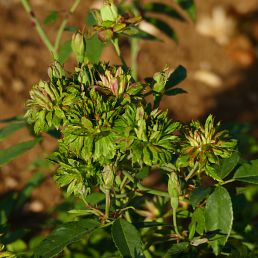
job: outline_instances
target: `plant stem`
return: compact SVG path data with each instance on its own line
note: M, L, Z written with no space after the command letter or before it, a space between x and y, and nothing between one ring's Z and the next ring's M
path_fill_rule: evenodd
M34 13L28 0L21 0L21 2L25 10L29 15L41 39L50 52L52 53L55 59L58 57L57 51L55 49L52 43L51 43L49 38L44 30L41 25L38 19L36 18L35 13Z
M176 234L181 238L183 238L179 232L178 229L177 224L176 213L176 209L173 209L173 216L172 214L173 218L173 224Z
M196 171L198 167L198 163L196 163L190 172L185 179L187 181L193 176Z
M137 187L140 188L138 189L144 191L150 194L156 195L164 197L169 197L169 194L167 192L161 191L147 187L142 185L143 184L137 183ZM134 182L135 181L133 176L131 176L128 172L124 171L121 172L132 182Z
M105 214L107 220L109 217L110 203L110 191L111 190L107 189L105 191L106 204L105 205Z
M130 39L131 47L131 67L132 75L135 80L137 80L138 66L138 62L137 62L138 60L137 59L140 47L139 46L139 39L135 38L131 38L133 39Z
M236 181L233 177L232 179L230 179L226 181L219 183L217 184L219 185L223 185Z
M57 34L54 47L56 52L58 51L60 44L62 35L64 31L68 21L69 16L74 13L78 6L79 6L80 2L80 0L75 0L69 11L66 15L61 24L57 33Z
M114 47L117 54L121 61L123 66L125 67L123 68L127 68L127 66L123 57L121 53L119 45L118 38L116 38L111 41Z

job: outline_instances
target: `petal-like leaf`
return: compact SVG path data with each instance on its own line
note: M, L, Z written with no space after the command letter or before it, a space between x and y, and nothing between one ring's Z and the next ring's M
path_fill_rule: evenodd
M205 209L205 221L206 231L210 233L216 234L210 238L209 241L216 256L219 254L221 249L226 243L232 228L233 218L233 212L231 198L227 190L224 187L220 186L215 189L215 190L209 197Z
M56 255L62 251L65 247L71 243L79 240L85 235L91 232L96 229L99 225L99 223L94 220L89 219L85 219L85 220L76 221L63 224L53 231L47 238L43 240L35 250L34 252L34 256L32 257L39 258L50 258Z
M235 179L239 181L256 184L258 184L258 160L254 160L249 163L245 163L238 168L234 176Z
M40 139L41 138L37 138L37 139L20 143L16 145L10 147L4 150L0 150L0 166L2 166L8 163L14 159L18 156L22 154L32 148L37 144L39 143Z
M146 3L148 4L144 5L143 10L145 12L150 12L163 14L179 20L184 21L184 18L172 7L168 5L162 3L154 2L152 3ZM146 18L144 15L144 19Z
M132 258L141 257L142 252L141 239L139 233L135 227L130 223L122 219L119 219L114 222L112 226L112 236L115 243L122 256L127 258L132 257Z

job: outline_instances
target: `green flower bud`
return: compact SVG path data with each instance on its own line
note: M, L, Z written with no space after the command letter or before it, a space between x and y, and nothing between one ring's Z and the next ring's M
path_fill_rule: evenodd
M178 207L179 201L179 197L181 190L180 185L177 174L174 172L173 172L169 175L168 186L168 192L170 197L172 209L176 210Z
M62 65L57 61L55 61L53 65L48 68L48 75L51 80L54 78L61 79L64 75L65 77L65 73Z
M104 183L103 187L107 190L111 189L112 185L113 187L114 177L114 169L112 165L106 165L103 170L102 174L103 182Z
M85 59L86 53L86 40L85 36L81 33L80 32L76 32L73 36L71 45L72 49L76 56L76 58L79 63L83 63Z

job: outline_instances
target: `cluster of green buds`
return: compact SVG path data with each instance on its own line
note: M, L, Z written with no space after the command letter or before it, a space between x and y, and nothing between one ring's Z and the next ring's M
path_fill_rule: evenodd
M200 122L196 121L191 122L189 126L184 127L184 129L180 156L177 161L177 165L180 167L186 167L195 168L196 172L200 173L204 171L210 176L217 180L221 180L216 176L216 172L214 167L220 163L221 159L229 158L235 150L237 142L235 139L230 139L228 132L224 130L219 130L220 123L214 124L214 119L212 115L209 115L203 127Z
M105 42L110 40L116 37L116 34L121 34L129 36L136 33L137 29L135 25L136 25L143 19L139 16L135 16L129 13L124 14L120 15L116 6L112 1L105 1L105 2L101 9L99 10L94 10L93 14L96 22L96 24L94 27L94 31L97 32L100 39L101 40Z

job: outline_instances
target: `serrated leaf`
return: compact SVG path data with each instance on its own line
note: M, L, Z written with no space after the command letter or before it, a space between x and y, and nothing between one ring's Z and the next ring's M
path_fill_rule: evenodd
M149 3L144 5L143 10L143 11L148 12L158 13L166 15L172 18L174 18L183 21L185 20L174 8L168 5L162 3L154 2L153 3ZM144 17L145 19L145 16Z
M214 236L209 239L209 242L213 249L213 252L217 255L219 254L221 249L226 243L232 228L233 218L233 212L231 198L227 190L224 187L220 186L215 189L215 190L209 197L206 204L205 211L205 223L206 231L211 233L216 232Z
M178 42L177 34L175 32L167 23L160 19L152 17L147 17L146 15L144 19L151 24L160 30L170 38L177 42Z
M6 138L13 133L20 129L25 127L26 125L27 124L23 121L16 123L12 123L8 125L7 126L0 129L0 141L4 140Z
M186 11L193 21L197 20L196 19L196 8L194 0L176 0L176 2L180 7Z
M58 15L57 11L53 11L55 10L51 11L49 15L44 19L44 24L47 25L48 25L55 22L57 20L58 16Z
M67 60L72 51L71 42L71 40L67 40L69 41L65 41L62 45L59 51L58 57L58 61L62 64Z
M256 160L254 160L248 163L245 163L239 167L234 175L234 178L239 181L256 184L258 184L258 159Z
M183 81L187 76L187 71L183 66L179 65L171 74L168 79L168 80L166 84L166 90L168 90L173 87L177 85Z
M133 257L131 258L141 257L142 253L142 249L140 236L139 233L135 227L130 223L122 219L119 219L114 222L112 226L112 234L113 240L115 243L118 249L123 257Z
M50 258L56 255L62 251L66 246L73 242L80 240L84 235L88 234L94 230L99 226L99 223L94 220L88 219L77 221L63 224L56 229L45 239L36 248L34 252L34 258Z
M239 161L240 157L238 152L233 152L230 158L222 159L221 163L216 169L216 175L217 173L219 177L223 179L229 175L231 171L235 168Z
M173 257L173 258L180 257L182 253L188 252L187 251L189 247L189 242L182 242L180 243L174 244L167 252L164 257L164 258L168 258Z
M18 156L22 154L32 148L37 144L39 143L39 138L37 138L37 139L20 143L12 146L6 149L2 150L0 150L0 166L7 164Z

